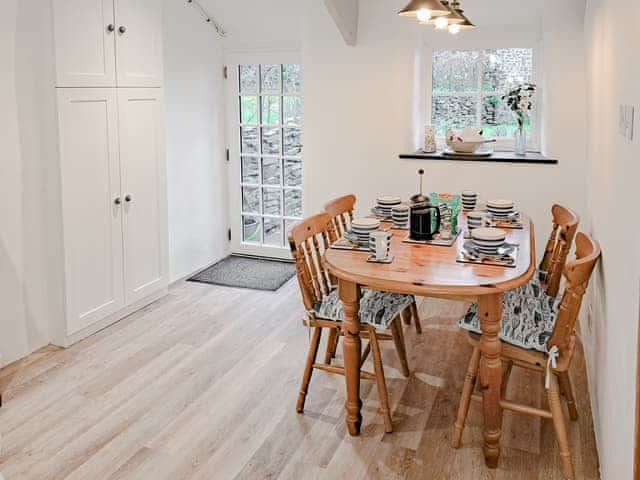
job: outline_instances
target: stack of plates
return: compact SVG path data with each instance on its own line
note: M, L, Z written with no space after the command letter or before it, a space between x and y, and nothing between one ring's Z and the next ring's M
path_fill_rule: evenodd
M483 218L484 214L480 211L473 211L467 214L467 225L470 231L474 229L479 228L483 226Z
M487 201L487 209L492 216L497 217L501 217L506 218L514 213L514 202L511 200L501 199L496 200L491 200Z
M351 234L357 242L360 247L369 249L369 234L380 229L380 221L373 218L357 218L352 221L352 225Z
M464 211L470 211L475 210L478 198L478 194L475 192L466 190L462 192L462 203Z
M481 253L488 255L494 255L498 254L498 249L504 246L506 237L505 231L497 228L477 228L472 231L472 242L474 247Z
M384 195L377 198L377 211L381 214L387 217L391 217L393 207L401 204L401 197Z
M407 227L409 223L409 219L410 207L404 205L393 206L392 210L391 215L394 226L402 228Z

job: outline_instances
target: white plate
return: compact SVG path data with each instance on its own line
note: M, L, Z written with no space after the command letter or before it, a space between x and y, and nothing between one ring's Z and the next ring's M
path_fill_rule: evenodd
M363 217L364 218L357 218L351 221L353 227L362 227L363 229L367 229L371 228L380 227L380 221L376 219Z
M487 206L490 207L494 207L500 209L513 207L514 206L514 202L513 200L505 199L495 199L491 200L487 200Z
M395 205L401 203L401 198L397 196L382 195L377 198L377 202L380 204L385 205Z
M497 240L504 240L506 237L506 232L502 229L488 227L475 229L472 236L475 239L492 241Z

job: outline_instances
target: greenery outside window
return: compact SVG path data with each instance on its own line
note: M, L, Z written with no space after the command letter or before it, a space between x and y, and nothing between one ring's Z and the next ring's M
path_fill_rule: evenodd
M439 139L444 139L447 129L452 128L460 130L467 126L477 126L483 129L484 135L498 140L496 149L512 149L514 145L514 135L517 128L517 122L513 113L502 100L502 96L510 89L527 82L535 83L534 66L534 51L530 48L508 48L502 49L437 51L433 53L432 70L432 96L431 123L436 126L436 133ZM539 150L539 130L538 125L539 103L530 113L525 129L530 150Z

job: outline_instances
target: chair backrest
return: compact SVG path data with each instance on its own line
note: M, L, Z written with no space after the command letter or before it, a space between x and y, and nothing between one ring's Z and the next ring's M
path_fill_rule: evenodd
M542 279L546 286L546 293L554 297L558 295L563 270L575 236L578 228L579 218L577 214L565 207L556 204L552 208L553 225L539 269L542 273Z
M567 281L552 334L547 344L549 348L555 345L561 351L567 348L571 341L583 298L587 288L593 270L601 255L601 250L599 246L588 234L578 233L576 237L576 259L568 263L564 269L564 275Z
M291 229L288 238L292 255L295 262L297 276L305 308L310 311L316 302L320 300L330 292L331 286L330 278L323 264L323 255L330 244L329 234L331 218L328 213L324 212L304 219Z
M334 199L325 205L324 211L330 215L332 229L330 233L331 235L331 239L334 241L343 236L346 231L350 229L352 219L356 201L355 195L351 194Z

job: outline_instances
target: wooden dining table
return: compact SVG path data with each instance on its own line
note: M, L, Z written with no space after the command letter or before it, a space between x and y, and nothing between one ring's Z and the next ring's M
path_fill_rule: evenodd
M392 230L391 253L394 257L391 264L368 263L368 252L343 250L331 248L326 251L324 258L327 270L338 280L339 295L344 305L344 335L343 348L346 388L346 423L350 435L358 436L362 422L360 389L361 342L358 317L361 287L380 291L473 302L477 302L482 334L480 345L482 355L479 374L479 388L483 395L484 437L483 448L487 467L496 468L499 460L502 417L500 402L502 376L501 347L499 335L502 312L502 293L526 284L535 273L535 245L533 224L527 216L521 215L522 229L507 229L507 242L518 245L519 250L515 267L460 263L456 260L464 242L464 235L460 234L453 245L449 247L402 242L409 233L405 230ZM459 230L466 231L466 217L461 213L459 220ZM383 228L391 226L383 223Z

